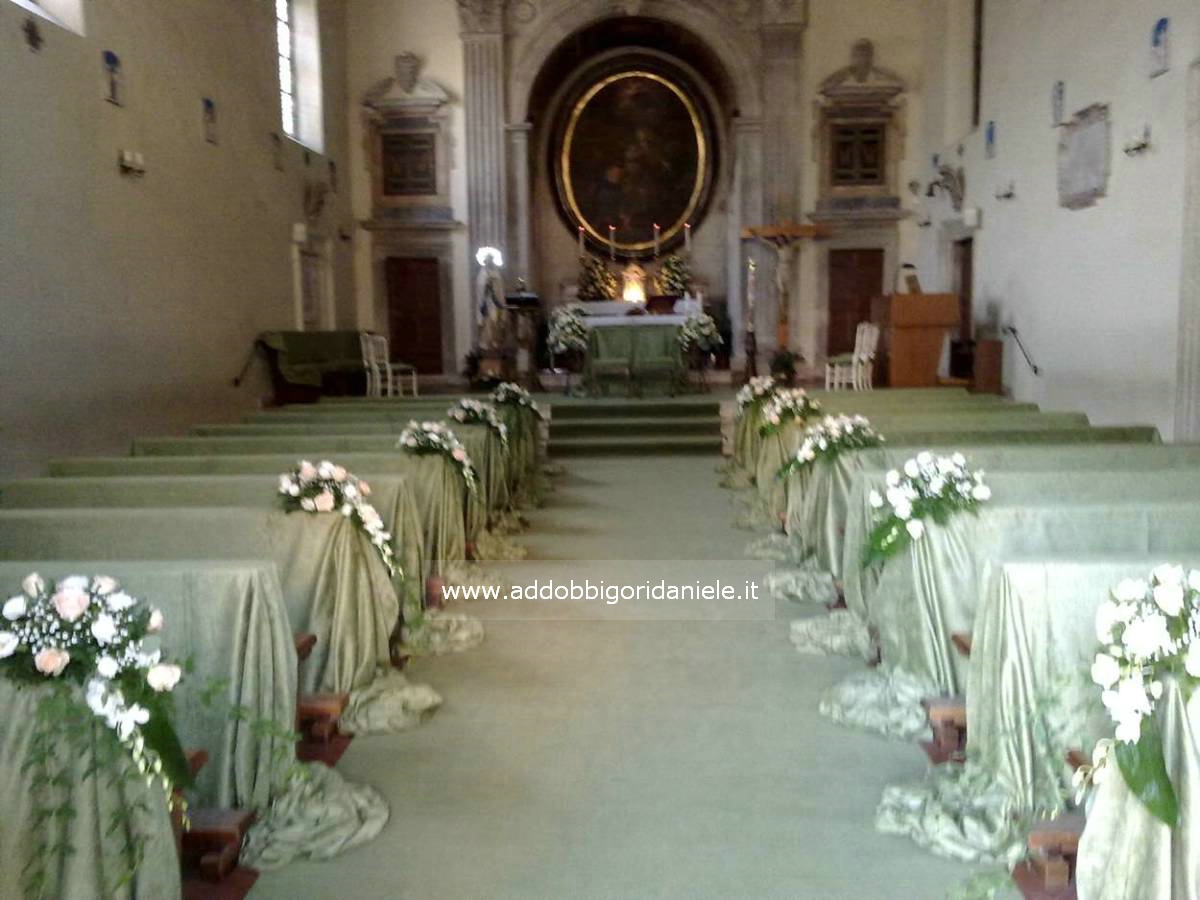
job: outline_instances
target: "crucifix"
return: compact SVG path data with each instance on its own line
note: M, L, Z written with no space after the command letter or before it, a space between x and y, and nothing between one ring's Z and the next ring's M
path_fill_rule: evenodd
M825 237L828 232L823 226L786 221L780 224L748 227L743 230L741 236L745 240L757 240L770 248L775 256L775 282L778 300L778 348L785 351L788 347L789 337L788 323L791 286L798 259L801 240ZM747 311L749 319L746 331L746 348L748 372L756 375L756 339L754 335L753 296L748 298Z

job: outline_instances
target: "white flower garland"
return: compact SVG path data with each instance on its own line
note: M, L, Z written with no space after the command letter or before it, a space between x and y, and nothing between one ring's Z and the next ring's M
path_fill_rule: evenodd
M182 668L163 661L161 651L145 649L144 640L162 630L164 616L123 591L116 580L108 576L70 576L58 582L52 591L41 576L33 572L22 581L22 592L4 602L0 622L0 670L11 679L28 683L67 679L82 687L86 705L116 736L148 783L158 779L169 796L175 784L186 784L191 777L170 718L170 706L165 700L182 678ZM153 721L156 726L148 732L144 727Z
M544 418L543 414L529 392L519 385L511 382L502 382L493 389L490 398L492 402L499 405L513 405L530 409L540 418Z
M965 511L975 512L981 504L991 498L991 490L983 481L983 471L971 472L962 453L937 457L926 450L905 462L901 470L890 470L886 476L887 488L884 496L873 490L869 496L870 506L879 512L869 537L863 563L867 566L879 563L898 553L910 542L922 539L926 527L923 520L930 518L942 525L955 513Z
M1089 782L1098 782L1113 757L1130 787L1161 820L1173 825L1179 812L1162 755L1161 739L1153 723L1154 710L1164 691L1164 678L1176 678L1187 696L1200 684L1200 569L1185 573L1181 566L1165 564L1154 568L1148 580L1128 579L1121 581L1097 610L1095 621L1096 637L1101 646L1091 667L1091 679L1102 689L1101 700L1115 725L1115 740L1100 741L1093 755L1093 765L1076 773L1076 787L1082 789Z
M803 440L795 456L780 468L780 477L786 477L792 472L811 468L821 459L832 460L842 452L880 446L885 439L872 428L868 419L860 415L828 416L806 428Z
M314 514L337 512L346 517L354 517L380 556L390 575L396 577L403 574L396 560L391 536L378 512L366 499L372 493L369 483L349 473L345 468L327 460L314 464L307 460L301 460L291 471L280 475L278 492L283 498L285 509L289 511L298 510Z
M760 418L759 431L762 436L773 434L789 422L797 419L806 420L821 412L821 405L809 396L803 388L777 388L760 408Z
M687 352L694 346L704 352L710 352L723 345L723 339L713 318L705 313L699 313L688 317L678 329L677 340L682 351Z
M551 312L547 341L551 352L556 355L572 351L583 351L587 349L589 339L590 329L580 308L575 303L557 307Z
M509 446L508 428L498 417L495 407L491 404L470 398L462 398L447 410L447 417L464 424L483 424L490 428L498 437L504 450L507 451Z
M774 390L776 382L772 376L766 375L753 377L740 389L735 396L737 417L741 419L748 407L760 401Z
M409 422L399 439L398 446L405 451L418 454L438 453L444 455L459 471L469 493L475 493L478 488L478 481L475 467L466 450L454 432L441 423L430 421L418 422L414 420Z

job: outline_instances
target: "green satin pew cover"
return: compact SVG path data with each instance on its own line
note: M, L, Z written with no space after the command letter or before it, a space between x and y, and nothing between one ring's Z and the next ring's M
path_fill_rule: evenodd
M164 509L122 509L0 510L0 559L34 558L83 560L130 559L162 560L258 557L274 560L281 577L290 630L317 633L319 642L299 675L304 691L348 692L371 683L379 671L390 668L390 642L400 617L399 600L383 563L365 535L348 519L339 515L304 515L236 508L174 508Z
M968 411L931 415L924 411L906 416L871 416L872 426L882 433L902 428L920 429L952 421L956 429L963 431L1008 428L1017 430L1051 428L1083 428L1088 426L1086 415L1072 413L1011 413L1003 405L995 404L987 412L981 412L977 407ZM799 449L806 423L794 420L780 428L773 434L760 438L754 471L757 491L773 522L785 516L790 492L787 480L779 477L779 470Z
M1161 473L1146 473L1128 481L1111 479L1092 490L1085 489L1089 476L1051 476L1041 480L1042 496L1013 492L1011 504L993 499L979 515L960 514L943 526L928 521L925 537L885 563L875 586L856 597L847 596L848 607L877 628L884 664L934 683L943 694L958 694L965 688L966 660L952 647L951 634L971 632L980 598L987 595L990 560L1012 554L1185 553L1200 545L1200 479L1187 477L1154 478ZM993 484L994 496L1035 476L1014 474ZM1061 493L1053 490L1057 477Z
M290 743L283 743L255 724L272 722L284 733L294 727L297 686L297 665L293 637L274 562L238 559L161 561L130 560L78 561L0 561L0 589L15 593L25 575L36 571L52 583L73 574L114 576L128 593L163 611L166 623L160 642L166 655L177 661L190 660L193 667L175 694L176 727L184 747L207 750L210 758L189 795L191 804L201 806L257 808L269 802L279 784L281 767L294 752ZM220 680L228 683L229 691L210 706L201 701L200 692ZM251 720L236 720L228 714L235 705L249 710Z
M448 564L465 560L465 488L455 469L441 456L404 454L391 449L378 453L333 453L337 462L370 482L391 475L404 475L416 507L424 551L423 576L440 575ZM54 477L79 477L278 474L295 465L298 453L278 455L263 454L239 455L104 457L55 460L48 463L48 471Z
M1073 428L1042 431L973 431L967 435L956 429L925 432L892 431L885 447L842 454L832 462L821 462L812 469L805 491L790 491L787 529L821 570L830 572L838 579L842 578L843 536L846 530L854 475L864 466L895 467L924 449L943 453L970 452L983 468L993 472L1018 464L1015 460L1080 460L1080 468L1102 469L1108 467L1106 460L1120 460L1129 452L1160 451L1159 436L1155 428L1138 426L1099 426L1082 429ZM1030 462L1021 465L1037 468L1038 463ZM1094 465L1085 462L1089 459L1099 460Z
M1118 582L1129 577L1144 578L1158 563L1200 561L1194 550L1178 554L1072 554L1070 558L1009 556L992 561L987 591L976 617L966 694L968 725L967 764L935 767L922 783L888 786L879 817L886 831L905 833L936 852L974 861L1021 854L1031 823L1062 811L1071 793L1071 770L1064 757L1070 749L1088 753L1100 737L1112 737L1113 727L1099 702L1099 690L1087 672L1096 649L1094 613ZM1197 742L1200 708L1194 696L1189 717L1173 682L1169 682L1158 712L1167 763L1183 814L1174 833L1157 821L1129 794L1122 777L1115 773L1097 789L1079 852L1079 896L1116 900L1128 897L1196 898L1200 874L1200 794L1196 792L1200 747Z
M66 835L73 852L44 861L49 880L41 896L57 898L116 898L120 900L156 900L181 897L180 867L165 795L159 785L148 786L143 780L114 784L88 773L92 762L90 754L68 765L69 782L60 786L72 812L59 835L44 837L50 844ZM0 900L26 900L21 878L26 865L35 854L45 855L38 838L52 826L36 819L31 770L24 769L35 734L40 688L19 688L6 679L0 681L0 782L0 860ZM145 840L144 859L131 880L120 888L114 886L123 874L121 851L126 839L121 833L110 833L111 817L123 809L132 816L136 836ZM97 719L92 726L94 733L106 727Z

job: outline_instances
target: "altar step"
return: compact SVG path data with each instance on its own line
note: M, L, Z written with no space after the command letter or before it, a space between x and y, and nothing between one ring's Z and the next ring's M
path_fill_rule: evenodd
M549 448L551 456L686 454L719 454L721 445L721 426L718 403L707 397L686 397L674 399L633 400L612 398L577 399L567 398L553 403L549 431Z
M719 434L713 436L707 435L652 435L636 436L606 435L583 437L551 438L550 453L553 457L591 455L623 455L678 454L716 455L720 453L721 441Z
M563 417L556 413L551 420L550 433L552 441L562 438L614 435L644 436L651 435L700 435L711 436L720 434L720 421L718 417L694 416L648 417L601 417L585 418Z
M552 407L554 419L574 420L591 419L655 419L704 418L719 419L720 409L718 402L706 397L702 399L684 398L673 399L633 400L611 398L580 399L555 397L548 401Z

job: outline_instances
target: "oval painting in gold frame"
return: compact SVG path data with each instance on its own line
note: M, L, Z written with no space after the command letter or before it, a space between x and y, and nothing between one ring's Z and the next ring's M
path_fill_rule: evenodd
M571 107L563 129L556 161L556 178L564 211L577 227L581 226L593 244L607 249L612 225L615 250L623 256L647 256L655 250L654 225L659 224L659 250L678 242L686 224L695 224L702 214L711 178L712 154L706 121L692 96L675 81L656 72L634 69L604 76L583 91Z

